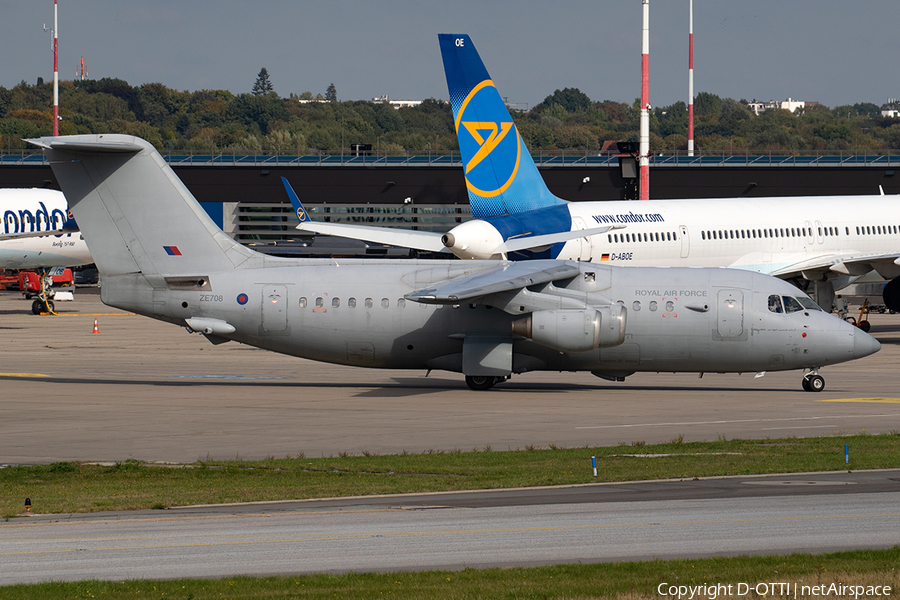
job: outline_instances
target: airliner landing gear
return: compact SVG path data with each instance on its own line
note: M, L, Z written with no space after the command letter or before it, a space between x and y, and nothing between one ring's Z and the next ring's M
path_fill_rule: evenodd
M808 392L822 392L825 388L825 379L818 374L816 369L812 370L803 377L802 384L803 389Z
M35 269L40 278L41 289L38 293L38 297L34 301L32 305L32 314L39 315L43 313L55 314L55 306L53 301L54 293L52 289L52 278L51 269L45 268Z
M53 300L34 299L32 306L32 310L33 314L38 315L42 313L55 313L55 305Z
M507 380L510 377L480 376L466 376L465 379L467 385L474 391L485 391L490 389L496 384Z
M900 278L896 278L889 281L885 286L883 290L883 298L888 309L893 312L900 312Z

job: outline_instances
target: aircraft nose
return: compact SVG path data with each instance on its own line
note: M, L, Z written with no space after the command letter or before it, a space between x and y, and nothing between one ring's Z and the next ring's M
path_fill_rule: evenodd
M867 333L857 328L856 327L853 336L853 358L861 358L873 354L880 350L881 346L880 342Z

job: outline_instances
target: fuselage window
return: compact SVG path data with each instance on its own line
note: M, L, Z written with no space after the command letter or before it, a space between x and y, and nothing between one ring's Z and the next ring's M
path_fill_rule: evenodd
M667 241L671 241L671 233L669 232L666 233Z
M845 227L846 233L846 235L850 235L849 227ZM857 232L858 234L858 231Z
M667 301L665 307L667 312L673 312L675 307L673 301Z
M340 301L339 297L334 297L332 300L332 306L333 308L337 308L340 307Z
M382 298L381 303L382 308L386 309L389 308L390 302L388 298Z
M701 231L701 239L706 240L705 231Z
M780 296L776 295L770 295L768 298L768 308L770 312L777 313L782 313L783 311L782 304Z
M803 310L803 307L794 297L784 296L783 298L785 310L786 313L791 313L801 311Z
M641 310L641 302L636 300L636 301L633 302L633 310L636 312Z
M658 303L655 301L651 301L649 304L649 310L654 312L657 311L658 307Z
M860 229L858 225L856 228L856 234L859 235L860 233Z
M374 304L372 298L366 298L364 302L365 308L372 308Z
M757 230L751 230L752 236L755 239L757 236Z
M307 304L307 298L305 297L301 297L299 300L299 304L300 308L306 308Z
M611 243L612 243L612 234L608 234L608 242Z
M401 308L405 308L406 304L406 300L402 298L400 298L397 303L397 307L403 309Z
M320 308L324 306L324 301L322 297L317 297L315 301L315 307Z
M355 308L357 304L356 297L352 297L348 299L348 307L351 308Z
M649 241L647 232L643 234L644 240L645 242Z

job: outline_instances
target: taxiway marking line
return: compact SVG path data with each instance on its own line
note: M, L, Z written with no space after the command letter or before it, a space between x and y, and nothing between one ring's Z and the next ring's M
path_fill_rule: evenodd
M0 373L0 377L50 377L49 375L37 373Z
M900 398L851 398L849 399L822 399L817 402L831 402L854 403L885 403L900 404Z

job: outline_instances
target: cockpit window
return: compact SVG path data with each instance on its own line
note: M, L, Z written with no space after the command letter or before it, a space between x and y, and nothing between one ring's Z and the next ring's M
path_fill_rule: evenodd
M781 299L781 297L777 295L770 295L768 298L768 308L771 312L776 313L782 313L783 309Z
M807 297L798 297L797 299L800 303L805 309L810 310L821 311L822 309L813 301Z
M805 309L803 307L795 298L787 296L783 296L784 305L786 313L791 313L801 311Z

